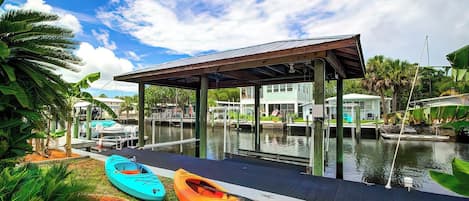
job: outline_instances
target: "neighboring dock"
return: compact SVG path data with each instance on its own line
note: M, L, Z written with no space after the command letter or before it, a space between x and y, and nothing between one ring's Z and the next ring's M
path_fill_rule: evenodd
M304 200L339 201L345 200L364 201L373 201L377 200L388 201L404 201L408 200L417 201L425 201L429 200L436 201L448 201L467 200L461 197L456 197L423 192L415 190L408 192L405 188L395 187L389 190L380 185L367 186L366 184L329 178L306 175L301 173L304 168L292 165L274 163L253 159L233 158L220 161L201 159L193 157L161 152L155 152L147 150L126 149L120 151L112 150L102 153L106 155L117 154L128 157L135 156L139 162L165 170L173 171L182 168L208 178L233 184L249 188L273 193ZM274 200L267 197L263 200Z

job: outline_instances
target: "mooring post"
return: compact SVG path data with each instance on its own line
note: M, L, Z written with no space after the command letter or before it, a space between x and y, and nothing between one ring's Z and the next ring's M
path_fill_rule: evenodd
M86 121L85 125L86 133L86 138L87 140L91 140L91 120L92 114L91 109L91 105L90 103L87 107L86 112Z
M379 138L379 130L378 123L378 119L379 118L375 117L375 137L377 141Z
M359 142L361 138L361 116L360 105L358 105L357 107L356 105L355 114L355 118L356 138L357 142Z
M196 140L195 145L195 157L200 157L200 120L199 122L200 114L200 96L201 92L200 88L199 88L195 90L196 97L195 112L195 136ZM161 128L161 125L160 126Z
M313 174L316 176L322 176L324 171L324 154L323 150L324 140L324 105L325 99L324 95L325 69L325 64L323 60L314 60L314 90L313 95L314 99L313 112L314 136L313 134L314 144L313 142L314 155Z
M255 134L255 150L256 152L260 152L260 93L261 85L256 84L254 87L255 95L254 94L255 101L255 105L254 103L255 111L254 110L255 119L254 117L255 122L255 126L254 130Z
M207 111L208 107L207 106L208 86L208 79L207 75L202 75L200 81L200 98L199 96L200 102L200 111L199 122L200 147L200 158L206 158L207 138Z
M138 104L138 141L139 147L144 147L145 143L144 138L144 128L145 130L144 124L145 126L144 117L144 107L145 89L145 85L143 82L139 82L138 87L138 97L139 95Z
M336 96L337 94L336 105L336 158L336 178L339 179L343 179L343 82L342 78L339 77L339 79L337 79L337 91Z
M180 126L180 140L181 142L184 138L183 133L183 114L181 111ZM180 153L183 154L183 145L184 144L180 143Z
M227 109L225 106L223 116L224 116L223 121L224 128L223 131L223 156L225 156L226 150L228 149L226 149L227 133L227 119L226 117L227 113Z

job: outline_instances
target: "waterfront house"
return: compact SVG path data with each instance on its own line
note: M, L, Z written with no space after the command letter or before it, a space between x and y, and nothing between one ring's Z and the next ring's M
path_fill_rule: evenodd
M120 112L121 105L124 101L120 99L114 98L94 98L94 99L104 103L114 111L114 113L119 114ZM92 106L92 118L95 119L104 119L111 118L111 116L107 112L96 106ZM84 120L86 116L86 108L90 103L86 101L78 101L74 106L75 109L79 111L79 117Z
M312 99L312 83L292 83L282 84L266 85L262 86L262 89L260 95L260 104L261 102L260 112L262 116L282 116L291 115L295 114L300 117L303 116L303 112L302 105L311 101ZM254 87L240 87L240 103L241 113L248 114L252 114L254 110Z
M353 107L360 106L360 119L365 120L381 119L381 100L380 96L376 96L363 94L357 94L353 93L351 94L347 94L343 96L343 100L344 104L343 106L344 114L344 118L349 119L354 119L355 115L353 111ZM332 119L336 119L336 97L333 97L326 99L326 110ZM303 105L303 118L305 121L308 117L311 122L312 105L311 102ZM388 111L390 111L390 106L391 98L385 97L385 103Z

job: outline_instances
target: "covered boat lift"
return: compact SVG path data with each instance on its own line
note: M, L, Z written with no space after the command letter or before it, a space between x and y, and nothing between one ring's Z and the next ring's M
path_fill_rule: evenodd
M207 134L207 97L208 89L254 86L255 92L255 151L260 152L260 90L262 85L304 82L314 82L313 99L314 132L313 137L314 142L310 154L310 163L307 171L321 177L324 171L324 154L323 150L324 138L324 81L329 80L337 80L337 105L343 105L343 79L363 78L365 73L364 63L360 40L360 35L344 35L307 39L279 41L253 46L183 59L160 64L147 68L116 76L113 80L139 83L139 108L144 108L144 90L146 84L192 89L196 91L196 150L196 157L206 158ZM337 121L337 160L336 172L337 178L343 179L343 122ZM139 109L139 146L144 148L144 111ZM343 116L343 107L337 107L337 116Z

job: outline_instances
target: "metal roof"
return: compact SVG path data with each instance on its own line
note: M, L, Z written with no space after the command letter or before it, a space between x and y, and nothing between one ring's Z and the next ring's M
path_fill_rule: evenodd
M231 50L224 51L182 59L154 65L149 67L120 75L114 77L115 80L133 82L141 82L145 83L180 87L185 88L196 88L198 77L196 77L206 73L212 83L210 87L214 88L213 82L219 82L230 81L220 87L251 86L253 81L266 84L266 80L276 79L287 76L285 81L298 82L298 80L293 79L293 75L283 73L288 71L288 64L304 64L303 67L299 66L294 67L298 69L297 78L306 73L307 70L301 68L311 68L311 60L315 58L324 58L336 60L335 67L339 66L343 66L342 72L343 77L350 78L363 77L365 72L361 47L359 40L359 35L341 35L316 38L292 40L279 41L252 46ZM249 75L246 80L240 79L239 75Z

